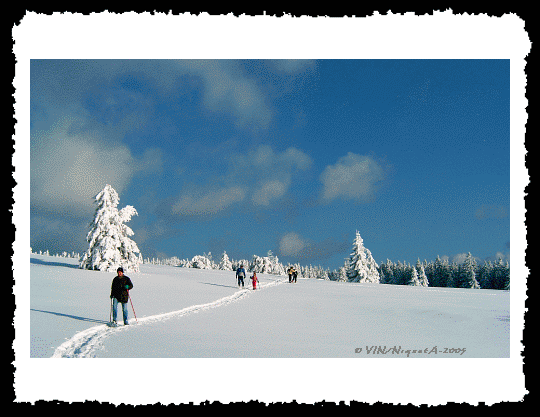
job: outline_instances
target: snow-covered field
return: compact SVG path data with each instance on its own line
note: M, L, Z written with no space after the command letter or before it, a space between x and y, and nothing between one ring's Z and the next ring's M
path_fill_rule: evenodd
M422 365L432 370L451 359L452 371L474 369L479 363L469 358L510 358L510 293L506 291L411 287L374 284L359 284L299 279L297 284L288 284L288 277L260 274L260 288L254 292L248 284L244 290L237 287L234 272L204 270L142 264L140 273L127 273L135 286L130 293L137 320L130 305L130 326L107 327L110 313L110 286L115 274L77 269L77 260L36 255L30 255L30 339L29 354L31 358L106 358L106 368L116 367L110 358L353 358L358 360L317 362L317 387L329 389L346 381L323 377L328 369L363 381L378 366L380 373L371 378L374 384L381 383L381 371L387 375L386 387L394 385L388 372L401 370L404 362L426 357ZM285 388L291 382L300 390L314 383L312 360L301 361L241 361L242 367L226 362L196 362L187 367L181 362L186 375L193 372L192 365L201 370L225 368L226 379L245 370L248 375L245 385L266 386L270 382L261 380L261 371L283 377L275 386ZM282 400L299 399L299 391L287 390ZM125 384L123 372L112 371L116 385ZM46 369L52 361L59 371L67 361L47 359ZM159 360L157 365L142 364L148 371L163 368ZM68 361L70 370L83 365L77 361ZM221 386L221 394L235 388ZM250 382L249 375L258 375L259 380ZM295 383L298 377L304 385L300 387ZM341 392L350 390L349 381ZM98 368L104 364L98 359L95 363ZM306 375L294 374L297 368Z

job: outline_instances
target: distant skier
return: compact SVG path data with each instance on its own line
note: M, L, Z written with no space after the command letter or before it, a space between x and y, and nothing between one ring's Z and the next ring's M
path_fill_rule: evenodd
M124 272L122 267L117 268L117 276L113 279L110 298L112 299L112 303L113 325L117 325L117 309L118 303L122 304L123 319L124 325L128 325L128 308L127 304L129 300L129 290L133 288L133 284L129 277L125 276L123 272Z
M238 280L238 286L244 288L244 279L246 276L246 272L242 264L240 267L241 268L238 268L236 272L236 276Z
M257 283L259 282L255 272L254 272L252 276L249 278L252 280L253 290L256 290Z
M297 281L297 277L298 273L297 271L293 269L293 278L292 278L294 283L298 282Z

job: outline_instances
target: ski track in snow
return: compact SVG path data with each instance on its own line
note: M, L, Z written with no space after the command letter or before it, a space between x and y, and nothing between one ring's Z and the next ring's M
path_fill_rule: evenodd
M150 324L157 321L162 321L174 317L179 317L209 309L224 306L242 299L246 297L253 290L249 289L242 289L229 296L224 297L212 302L204 304L190 306L183 309L171 312L140 318L136 320L132 319L130 325L126 326L112 327L105 325L94 326L78 333L58 347L51 358L85 358L94 357L94 351L102 346L102 341L114 332L135 328L139 325L143 325ZM284 283L286 279L269 282L263 285L259 285L256 291Z

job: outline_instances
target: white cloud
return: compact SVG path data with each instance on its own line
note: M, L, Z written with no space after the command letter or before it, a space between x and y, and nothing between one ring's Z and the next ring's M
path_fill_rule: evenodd
M271 146L263 144L252 150L242 153L229 154L228 158L229 164L229 170L222 179L230 184L241 184L255 206L268 206L286 195L293 183L293 179L299 172L308 170L312 164L312 158L300 150L292 147L277 153Z
M234 116L237 125L243 127L251 124L267 129L272 118L272 111L265 101L266 96L255 82L243 76L236 63L228 60L177 60L176 64L178 71L201 77L204 86L203 101L205 106L214 111L228 112Z
M71 136L67 133L70 124L66 124L60 127L44 133L37 138L31 152L31 185L32 203L38 206L79 212L79 214L87 213L93 210L93 197L108 183L114 186L116 190L120 193L130 180L134 172L134 159L128 149L124 146L105 146L89 139L83 135Z
M322 198L327 201L335 199L339 197L347 199L351 199L360 202L367 202L373 199L380 183L385 177L385 173L382 167L372 158L368 156L359 155L349 152L347 155L339 159L335 165L327 166L319 178L323 184Z
M180 196L172 207L172 214L189 216L194 215L209 215L217 213L236 203L243 201L245 197L245 190L238 186L232 186L232 187L209 191L205 193L197 192L186 192Z
M281 162L285 165L301 170L305 170L309 169L312 163L312 159L308 155L301 151L293 147L289 147L283 154L281 158Z
M282 236L279 243L279 251L281 255L293 257L304 262L309 261L319 261L330 258L336 254L345 253L349 250L350 242L344 239L337 239L334 237L330 237L320 241L315 241L304 238L295 232L290 232Z
M32 71L37 74L32 85L33 95L32 99L35 103L35 96L40 97L39 102L47 108L54 104L66 108L81 101L89 85L106 84L126 74L136 73L152 80L153 85L157 87L162 95L167 96L175 95L179 77L186 75L197 77L202 81L203 93L202 105L211 110L232 115L237 126L243 127L254 126L266 129L272 120L273 111L267 103L267 96L257 83L244 75L240 64L233 60L205 60L201 59L189 60L114 60L110 61L88 60L58 61L54 63L46 61L35 61L32 66ZM126 123L140 123L151 107L150 103L141 103L145 111L138 112L136 117L127 117ZM114 96L109 96L103 101L113 107L116 101ZM58 86L62 86L62 92L58 93ZM129 93L125 90L121 91L125 94ZM139 95L138 100L143 98Z
M297 233L291 232L282 237L279 244L279 249L281 254L285 256L296 256L300 255L308 243L300 237Z
M72 125L80 125L82 119L71 119L66 117L48 130L42 131L37 130L32 133L31 164L31 200L34 207L41 207L47 211L52 209L71 213L77 216L89 216L95 208L93 197L107 184L111 184L120 195L136 173L142 170L149 172L160 170L162 165L161 151L154 149L148 149L140 160L134 157L126 146L110 144L100 140L100 132L95 130L84 130L73 132Z
M292 179L294 174L299 171L304 171L310 168L312 164L312 159L305 153L293 147L287 149L281 153L276 153L269 145L260 145L255 151L248 155L247 160L247 164L251 166L248 170L253 173L257 179L256 184L253 189L252 200L255 205L269 206L272 202L281 198L287 193L292 183Z
M287 191L289 184L278 180L271 180L266 182L265 182L257 189L253 192L252 200L255 205L261 205L268 206L273 200L281 198Z
M270 169L274 171L280 171L291 172L297 170L305 170L309 169L312 163L311 157L300 150L293 147L290 147L281 153L277 153L268 145L259 145L259 147L252 152L248 154L247 161L250 164L255 168L262 169Z
M290 148L282 152L275 152L269 145L261 145L255 149L244 154L229 154L226 158L229 162L229 171L215 180L228 185L220 188L212 185L198 185L186 183L183 193L176 198L171 208L172 215L188 215L192 216L216 214L234 204L249 199L253 205L267 207L286 195L290 188L294 174L298 171L308 169L312 162L310 157L301 151L294 148Z
M265 169L270 167L276 164L277 157L270 145L260 145L255 151L248 155L247 162L254 167L260 169Z

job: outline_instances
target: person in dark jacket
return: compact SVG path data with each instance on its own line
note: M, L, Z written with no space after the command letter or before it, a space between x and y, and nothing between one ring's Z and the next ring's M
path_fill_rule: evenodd
M240 269L239 267L236 272L236 277L238 281L238 286L244 288L244 279L246 276L246 272L243 266L244 265L240 265Z
M113 324L116 324L117 316L117 309L118 303L122 303L122 308L124 325L128 325L128 308L127 304L129 300L129 292L133 287L132 281L125 275L122 267L117 268L117 276L113 279L110 298L113 300Z
M296 282L297 272L292 265L287 272L288 272L289 279L289 283Z

